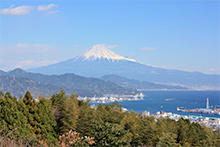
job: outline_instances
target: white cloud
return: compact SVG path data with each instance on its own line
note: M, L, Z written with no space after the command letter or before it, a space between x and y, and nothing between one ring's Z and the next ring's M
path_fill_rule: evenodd
M13 5L12 4L10 8L2 9L0 10L0 14L5 15L14 15L12 16L24 15L29 14L33 9L33 7L31 6L20 6L13 8L15 6Z
M0 43L0 69L3 70L8 70L13 69L17 67L26 68L34 66L34 67L38 66L51 64L54 63L59 60L60 61L61 60L59 56L57 55L61 55L56 51L60 50L60 48L43 44L36 43L32 44L23 43L11 44Z
M15 45L17 46L15 47L22 48L29 46L26 44L19 43Z
M46 11L55 7L57 7L59 6L54 4L51 4L47 5L41 5L37 7L37 10L40 11Z
M44 66L52 64L59 62L55 60L46 60L40 61L30 60L26 60L24 61L19 62L16 66L18 68L28 68L37 67Z
M16 16L29 14L30 12L34 10L41 11L48 11L47 13L48 14L54 14L60 12L57 10L50 11L48 10L50 10L56 7L60 7L59 6L54 4L50 4L48 5L42 5L35 7L37 6L22 6L14 7L14 5L11 5L10 8L0 9L0 14L5 15L9 15Z
M8 71L17 67L25 68L26 69L34 67L43 66L56 63L59 62L72 58L83 53L82 49L78 47L73 48L72 46L59 46L49 45L37 43L24 43L8 44L1 42L0 43L0 70Z
M156 50L158 48L148 47L144 47L139 49L143 50Z

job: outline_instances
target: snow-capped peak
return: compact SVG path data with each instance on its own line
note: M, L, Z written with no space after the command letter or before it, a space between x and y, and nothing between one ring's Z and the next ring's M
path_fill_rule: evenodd
M105 44L97 44L99 45L94 45L89 51L82 55L85 57L85 60L90 60L103 59L112 60L114 62L116 60L126 60L136 62L136 60L124 57L113 52L105 47Z

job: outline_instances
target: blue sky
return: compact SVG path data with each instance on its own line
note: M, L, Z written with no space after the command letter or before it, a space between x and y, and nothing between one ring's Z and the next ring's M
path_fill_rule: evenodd
M60 1L40 0L35 1L19 0L0 0L0 69L6 71L18 67L26 69L33 67L42 66L54 63L72 58L83 53L96 44L104 44L112 46L111 50L124 56L129 57L146 64L171 69L178 69L186 71L197 71L209 74L220 74L220 16L220 1L214 1L155 1L128 1L124 0L114 1L76 1L64 0Z

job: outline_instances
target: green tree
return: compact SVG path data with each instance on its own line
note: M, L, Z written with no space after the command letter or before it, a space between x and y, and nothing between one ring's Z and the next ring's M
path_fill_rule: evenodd
M40 123L40 118L39 114L40 112L37 106L37 104L35 100L32 96L30 92L28 91L27 91L24 98L23 97L23 101L27 108L29 112L28 117L27 115L28 121L28 122L32 127L31 131L35 133L37 135L39 135L40 134L42 130L41 129L42 127Z
M62 115L62 111L64 111L65 100L68 98L66 96L63 88L58 94L53 94L53 95L50 100L52 105L52 109L55 117L55 119L57 123L57 130L56 130L58 135L60 135L59 132L62 125L63 125L61 120L63 116Z
M110 120L108 118L109 114L108 110L107 112L105 108L106 106L101 105L103 104L98 104L97 108L96 109L95 114L96 120L97 120L102 123L103 123L108 120Z
M132 110L129 114L128 112L127 114L123 119L121 123L124 127L125 130L130 132L132 137L131 144L131 145L135 146L133 145L140 145L141 143L140 138L141 140L141 128L142 130L140 123L140 115L139 115Z
M188 129L188 125L186 124L189 122L187 122L182 118L178 120L177 125L179 126L177 132L177 143L180 143L183 147L183 145L186 146L190 146L190 144L186 141L188 140L187 137L188 139L187 133Z
M215 135L215 132L211 129L213 128L210 128L203 126L202 130L202 134L203 134L202 138L197 142L200 142L196 144L199 144L201 146L219 146L220 144L217 144L218 140ZM218 137L220 138L219 135Z
M206 139L205 134L203 132L204 128L203 128L197 123L195 124L190 122L190 120L186 119L185 121L182 117L181 119L179 119L176 125L177 131L177 143L181 144L183 146L202 146L203 143L204 145L204 139Z
M176 139L177 135L172 133L165 133L163 132L161 137L160 137L158 142L156 146L159 147L175 147L179 145L176 143Z
M101 123L96 120L96 121L93 122L93 136L95 139L95 143L96 141L97 146L130 146L131 138L130 133L128 131L124 130L123 126L117 124L109 123L110 122Z
M95 119L96 119L95 114L95 110L96 112L95 108L91 108L89 103L88 102L78 101L79 111L79 115L76 129L77 131L78 132L84 136L92 136L92 124Z
M52 106L53 107L58 109L58 111L62 111L64 106L65 100L67 99L66 94L63 88L58 94L53 94L53 95L50 100L51 100Z
M214 139L215 137L214 142L213 146L220 146L220 129L216 130L214 133Z
M152 115L152 117L144 117L141 124L143 125L141 125L143 132L143 136L142 141L144 145L148 145L155 146L158 138L157 129L157 125L155 121L155 119Z
M54 115L53 117L53 112L51 106L51 105L47 99L42 96L39 96L37 105L39 110L40 122L41 125L40 140L42 140L46 141L48 145L55 144L56 144L57 140L57 136L58 137L55 131L57 126L55 119Z
M10 92L7 92L3 98L0 98L0 130L2 130L4 131L0 133L13 132L9 134L12 137L16 140L18 140L27 136L31 136L33 135L31 131L30 132L31 127L28 123L27 118L23 113L23 112L19 110L17 100L16 102L16 97L12 97Z
M76 128L79 115L79 112L78 101L76 97L76 95L72 94L71 95L68 99L67 98L64 102L64 106L63 104L64 107L62 111L61 112L61 125L59 131L62 133L68 132L70 130L74 130L75 132Z
M123 113L121 107L122 109L122 105L117 102L114 102L111 106L110 104L105 106L105 109L108 115L109 116L107 116L105 121L112 123L120 124L122 120L125 116L125 113Z

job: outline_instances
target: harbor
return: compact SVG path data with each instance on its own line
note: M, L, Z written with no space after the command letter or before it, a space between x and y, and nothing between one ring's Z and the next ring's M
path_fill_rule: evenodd
M142 116L146 117L148 116L152 116L154 117L156 121L162 117L163 118L167 118L177 121L182 118L185 119L191 120L189 121L192 123L199 123L201 125L205 125L207 127L211 128L215 131L219 129L220 129L220 118L212 117L207 117L191 115L181 115L170 112L166 112L160 111L162 112L158 111L156 114L152 114L148 111L144 111L143 113L142 111Z
M91 103L111 103L117 101L117 102L130 101L134 101L143 100L144 94L140 92L139 94L133 95L120 95L110 94L106 94L102 97L97 97L95 96L91 98L87 97L80 97L78 98L79 100L88 101Z
M180 109L183 107L177 107L177 111L185 112L190 113L198 113L207 114L220 115L220 109L216 109L217 106L219 106L219 105L215 106L215 108L214 109L210 109L209 102L209 98L207 98L206 108L202 108L190 109Z

